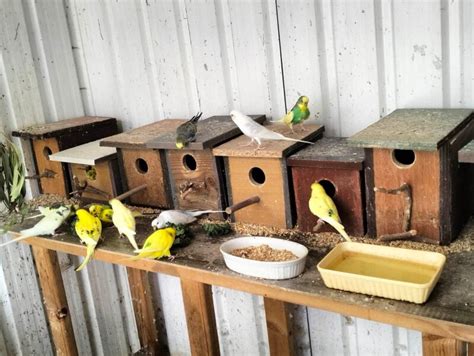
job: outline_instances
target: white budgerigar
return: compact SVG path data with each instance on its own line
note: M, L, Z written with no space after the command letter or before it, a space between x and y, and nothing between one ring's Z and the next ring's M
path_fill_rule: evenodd
M167 210L160 213L157 218L154 219L151 224L153 228L158 229L163 228L166 224L170 223L176 225L184 224L183 225L189 224L197 220L198 216L209 213L220 213L224 211L207 210L201 211L195 211L173 210Z
M17 238L4 243L0 245L2 247L11 243L20 241L27 238L34 236L47 235L53 235L56 229L60 227L65 220L67 219L71 212L71 206L61 206L57 208L41 207L38 208L40 215L44 217L39 221L31 228L20 231L21 236Z
M309 144L315 144L312 142L295 139L282 135L281 133L275 132L256 122L249 117L233 109L230 113L231 118L241 131L245 135L251 139L251 143L256 141L258 145L257 150L261 145L263 140L283 140L297 142L301 142Z

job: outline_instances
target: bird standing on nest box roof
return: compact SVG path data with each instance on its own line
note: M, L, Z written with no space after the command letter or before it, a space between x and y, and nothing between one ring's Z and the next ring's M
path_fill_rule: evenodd
M76 212L77 218L74 227L76 233L80 239L82 243L86 244L87 248L87 252L86 256L80 266L76 267L76 271L82 270L88 263L93 255L98 242L101 235L102 229L102 225L100 219L94 216L85 209L78 209Z
M309 100L307 96L300 96L298 100L291 110L284 116L282 120L285 124L289 126L293 133L293 125L300 124L304 131L303 124L304 121L309 118L310 114L309 110L308 105Z
M316 182L311 185L312 192L311 193L311 197L309 201L309 206L311 213L315 215L323 221L328 223L336 229L347 241L351 241L349 237L345 231L344 227L341 222L337 209L332 198L328 196L326 192L321 184Z
M182 149L190 143L194 141L196 136L197 128L197 123L201 116L203 112L199 112L189 120L179 126L176 130L176 146L178 149Z
M258 145L257 150L259 150L263 140L283 140L295 142L300 142L310 144L315 144L312 142L290 138L283 135L277 132L275 132L256 122L249 117L233 109L230 114L231 118L241 131L245 135L251 139L250 144L255 141L256 141Z

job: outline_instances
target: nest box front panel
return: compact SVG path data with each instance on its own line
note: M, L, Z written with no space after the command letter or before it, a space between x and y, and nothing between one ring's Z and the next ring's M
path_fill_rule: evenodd
M220 179L216 159L212 154L212 150L168 150L167 154L168 168L170 172L171 180L171 184L173 188L175 207L181 209L194 209L203 210L207 209L218 210L223 209L220 185Z
M143 184L147 184L147 188L131 196L130 200L132 204L146 205L155 207L168 208L172 207L170 196L169 187L166 175L163 168L164 163L160 154L160 151L148 149L121 149L122 162L126 178L127 188L132 189Z
M70 164L70 168L72 179L72 187L73 191L86 186L92 188L90 191L86 190L82 193L82 197L88 199L104 201L107 201L117 195L117 191L115 185L111 168L110 161L104 161L92 166L77 164ZM78 183L79 187L74 186L75 181ZM99 191L94 192L95 188Z
M361 171L354 169L341 169L310 167L292 167L292 171L293 187L295 195L297 221L298 229L308 232L312 231L318 220L318 218L310 212L308 203L311 195L311 184L317 181L321 183L325 189L328 195L332 197L338 210L339 215L344 226L348 234L354 236L364 236L365 232L365 213L363 203L363 189L361 175ZM334 232L335 231L330 225L326 224L320 231Z
M412 206L411 229L417 230L418 235L439 242L440 234L440 159L438 151L420 151L385 149L373 149L373 160L374 186L378 188L395 189L406 183L410 185L412 190ZM395 195L375 192L375 202L376 232L378 236L403 232L403 224L406 205L403 194Z
M228 157L228 177L230 184L230 188L232 199L232 204L245 200L253 196L259 196L260 202L246 207L235 212L235 220L239 222L273 226L281 228L287 228L287 214L291 213L288 201L286 198L287 178L283 174L288 174L282 168L282 163L281 159L273 158L264 158L264 159L240 157Z
M49 155L60 151L58 142L56 138L47 138L39 140L32 140L32 144L37 167L37 174L42 174L48 171L54 172L54 177L50 177L40 178L40 184L42 193L55 194L66 196L68 189L68 184L62 163L50 160Z

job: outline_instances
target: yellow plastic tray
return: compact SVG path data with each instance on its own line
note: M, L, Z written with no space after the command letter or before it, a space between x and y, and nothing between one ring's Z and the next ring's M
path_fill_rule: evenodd
M317 266L326 286L331 288L417 303L425 303L439 278L447 257L439 253L350 242L345 242L338 245L323 258Z

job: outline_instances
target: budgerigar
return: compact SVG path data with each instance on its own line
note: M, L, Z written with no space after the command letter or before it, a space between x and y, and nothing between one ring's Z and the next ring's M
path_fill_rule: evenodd
M99 218L94 216L85 209L79 209L76 211L77 219L74 227L76 232L82 243L86 244L87 250L87 254L80 266L76 267L76 271L82 270L87 264L90 260L94 253L95 247L96 247L102 232L102 226L101 222Z
M176 225L186 225L196 221L198 216L209 213L220 213L224 211L207 210L201 211L193 211L171 210L167 210L161 212L158 217L153 220L151 224L153 228L157 229L161 229L168 223Z
M136 225L134 213L126 207L117 199L113 199L108 202L112 207L113 210L112 221L115 226L118 230L121 235L125 235L135 250L138 249L138 246L135 239L136 229Z
M256 122L249 117L233 109L230 114L231 118L234 122L239 128L243 134L250 138L252 142L256 141L258 145L257 149L259 149L261 145L263 140L283 140L297 142L301 142L309 144L315 144L312 142L295 139L287 137L279 133L270 130L264 126Z
M93 204L89 206L89 212L96 217L98 217L101 221L102 222L108 223L112 223L112 219L113 211L111 207L107 205L101 204Z
M189 142L193 142L195 140L195 136L197 131L197 123L201 116L203 112L199 112L189 120L179 126L176 130L176 146L178 149L182 149L187 146Z
M300 96L298 100L291 110L283 117L282 121L287 125L288 125L293 132L293 125L301 124L302 127L304 121L309 118L310 114L309 110L308 105L309 100L307 96Z
M341 222L337 209L331 197L327 195L323 187L320 183L316 182L311 185L312 192L311 193L311 197L309 201L309 208L312 213L325 222L328 223L336 229L347 241L351 241L349 237L345 231L344 227Z
M173 244L176 235L176 231L173 227L169 227L164 229L160 229L152 233L146 240L144 244L142 249L135 250L138 255L131 258L135 260L145 258L159 259L164 256L171 257L170 250Z
M0 245L0 247L7 245L11 243L20 241L29 237L35 236L46 235L54 235L56 229L60 227L63 223L69 216L71 213L71 206L61 206L57 208L43 207L39 207L40 216L44 217L36 223L33 227L20 231L21 236L17 238L4 243Z

